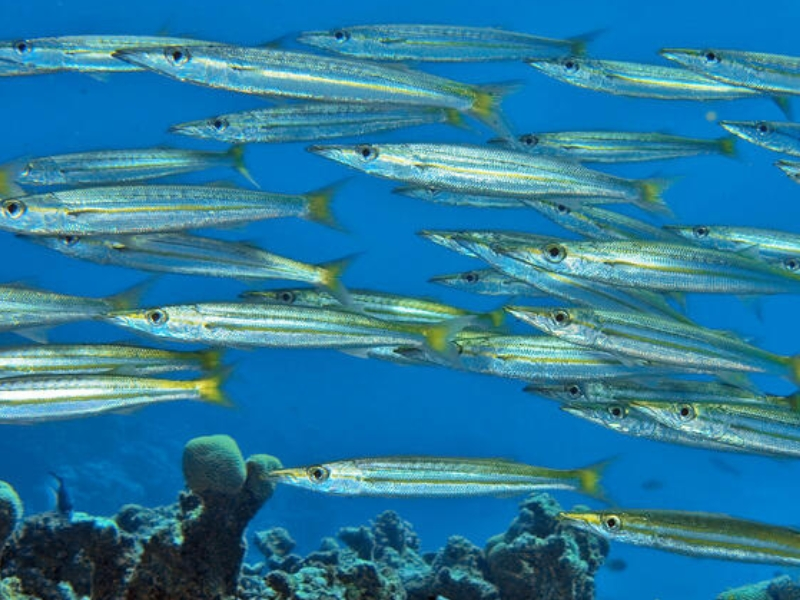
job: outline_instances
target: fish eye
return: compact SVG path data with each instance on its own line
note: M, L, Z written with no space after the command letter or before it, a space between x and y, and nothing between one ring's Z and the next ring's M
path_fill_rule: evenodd
M163 325L168 321L168 317L167 313L162 310L158 309L153 309L145 313L145 317L147 321L154 325Z
M758 133L764 135L772 132L772 128L768 123L764 122L760 122L756 124L756 129Z
M168 48L165 52L166 58L176 66L180 66L186 64L191 59L191 55L188 49L184 48Z
M558 263L562 261L566 256L566 251L564 247L558 244L552 243L554 244L549 244L544 247L544 256L547 261L554 263Z
M558 204L556 207L557 211L561 214L570 214L571 210L568 206L562 204Z
M583 393L581 387L577 384L571 384L566 387L566 391L570 398L576 399L582 397Z
M378 151L372 146L367 144L363 144L356 147L356 151L361 157L365 161L370 161L375 159L378 155Z
M480 280L479 274L473 271L462 274L462 279L468 283L476 283Z
M603 524L604 528L608 531L618 531L621 527L621 520L618 516L614 515L606 515L603 520Z
M19 40L12 43L14 49L18 54L23 55L30 52L32 48L31 44L27 41L23 40Z
M342 43L349 40L351 37L351 35L347 30L338 29L333 31L333 36L336 41Z
M525 134L519 138L522 143L526 145L531 147L536 146L539 142L539 138L532 134Z
M568 311L561 309L553 311L552 316L553 320L557 325L561 326L565 326L569 324L570 320L570 315Z
M626 411L624 407L616 404L613 404L608 406L607 410L610 416L616 419L623 419L626 415Z
M685 404L679 406L678 410L678 414L679 418L683 421L690 421L697 415L694 409L691 405Z
M563 64L565 69L570 72L576 72L580 69L578 62L573 59L567 59Z
M282 302L288 304L292 304L296 300L296 296L293 292L286 290L288 291L283 291L278 294L278 299Z
M22 177L29 177L33 169L33 164L31 163L27 163L23 169L21 170L20 175Z
M79 236L73 235L67 235L62 237L61 238L61 242L66 246L72 246L76 244L79 240Z
M697 238L704 238L708 236L710 231L708 226L698 226L693 229L693 235Z
M794 272L800 270L800 259L795 257L791 257L784 260L783 262L783 266L788 269Z
M460 343L454 342L452 342L456 349L456 352L459 356L463 354L463 347Z
M2 206L4 214L12 219L16 219L22 216L26 211L26 207L25 203L17 199L5 200Z
M307 470L307 474L310 480L314 483L321 483L327 480L330 475L330 471L326 468L322 466L316 465L308 468Z
M229 123L227 119L221 117L217 117L210 123L216 131L221 132L227 129L229 125Z
M716 64L720 62L720 58L718 54L713 51L707 51L704 55L706 62L709 63Z

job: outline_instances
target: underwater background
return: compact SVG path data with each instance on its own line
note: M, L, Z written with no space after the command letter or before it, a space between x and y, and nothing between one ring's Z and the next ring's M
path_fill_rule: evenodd
M183 445L192 437L223 432L235 438L245 454L270 453L289 466L349 457L403 454L503 457L548 467L573 468L616 456L604 483L614 503L629 508L663 508L724 513L787 526L800 525L797 507L799 468L795 462L674 446L622 436L566 415L553 402L522 392L522 382L432 367L404 366L358 359L333 351L266 349L228 352L226 361L235 367L225 388L237 407L228 409L187 402L146 408L131 414L0 429L0 478L14 484L30 514L53 508L50 470L64 476L78 511L111 515L125 502L153 506L172 502L183 483L180 467ZM660 47L717 47L797 55L798 2L662 2L420 1L393 2L230 0L224 3L182 0L113 3L91 0L6 2L1 5L0 39L91 33L166 34L250 45L265 43L305 30L381 22L420 22L496 26L560 39L598 31L589 54L602 58L662 63L656 53ZM334 210L346 233L298 220L276 220L222 232L224 238L253 240L275 253L314 263L360 252L345 278L346 286L433 297L472 310L499 308L503 299L476 296L427 283L430 276L482 266L415 236L423 228L507 228L563 235L561 230L532 211L495 211L439 206L391 194L392 183L363 176L305 152L305 144L253 145L246 149L248 169L264 190L301 193L350 177L335 200ZM267 104L260 99L182 84L151 73L133 73L97 78L75 74L0 79L3 121L0 162L20 157L86 150L167 145L191 148L223 147L166 133L173 124ZM524 85L503 104L514 131L604 129L658 131L707 138L723 135L716 119L782 119L779 108L766 99L711 103L670 102L610 96L557 83L521 63L424 65L422 69L471 83L519 81ZM605 166L601 169L628 177L678 177L665 197L680 223L750 225L800 232L800 188L772 165L779 156L742 142L736 160L713 155L644 165ZM362 523L389 508L414 524L425 550L439 548L451 534L461 534L479 545L505 528L517 511L518 499L397 499L341 498L282 486L251 524L251 530L286 526L304 553L342 526ZM777 567L697 559L613 543L610 558L624 560L625 570L600 569L596 595L601 600L648 598L693 600L712 597L724 589L772 577ZM58 292L94 296L111 295L146 279L140 272L80 262L5 234L0 236L3 282L20 281ZM704 325L737 331L772 351L792 355L800 349L797 296L786 295L745 302L733 297L689 297L689 315ZM248 286L235 282L164 274L148 290L143 304L233 299ZM377 134L361 140L480 142L494 136L484 127L461 131L441 125ZM135 341L135 336L108 324L85 323L58 327L48 335L53 342ZM601 504L573 494L558 493L561 505ZM184 177L184 181L230 180L228 171ZM766 392L789 393L791 384L764 378Z

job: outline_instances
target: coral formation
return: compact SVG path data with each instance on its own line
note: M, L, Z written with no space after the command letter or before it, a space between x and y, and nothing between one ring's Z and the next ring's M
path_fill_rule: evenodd
M0 555L0 598L31 600L353 600L428 600L435 597L453 600L518 600L529 599L590 600L594 592L593 578L608 550L605 540L562 526L556 518L560 508L549 495L530 496L520 505L520 512L506 532L490 539L484 549L459 536L452 536L438 552L422 554L420 541L410 524L391 511L384 512L368 525L340 529L338 539L324 538L318 549L304 556L295 553L295 543L288 531L279 527L254 534L253 543L265 560L254 564L243 564L246 548L243 536L246 526L275 490L268 473L281 466L277 458L258 454L245 461L235 442L227 436L208 436L190 441L185 447L183 465L188 491L180 493L176 504L152 509L133 505L123 506L114 518L93 517L84 513L46 513L24 519ZM9 533L21 516L21 504L10 486L0 487L0 514L5 515Z
M722 593L717 596L717 600L800 600L800 587L792 581L790 577L786 576L782 576L772 580L761 582L730 590Z
M4 481L0 481L0 550L8 539L11 534L15 531L23 515L23 505L18 495L12 486Z

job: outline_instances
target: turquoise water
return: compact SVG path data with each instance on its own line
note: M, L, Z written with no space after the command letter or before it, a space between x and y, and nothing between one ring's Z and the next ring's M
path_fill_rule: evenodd
M233 411L190 403L150 408L135 413L29 427L3 427L0 437L0 477L17 487L30 513L52 508L48 470L65 475L78 510L109 515L128 502L154 505L172 502L181 485L180 456L184 443L194 436L225 432L236 438L245 455L264 452L278 456L287 466L347 457L409 453L508 457L535 464L569 469L616 455L605 485L619 507L715 511L786 525L797 525L797 465L791 461L723 454L623 437L562 414L554 403L520 392L523 383L441 369L399 366L354 358L330 351L230 351L228 361L236 367L226 388L237 407ZM4 3L0 39L88 33L155 34L160 32L244 44L259 44L304 30L374 22L432 22L499 26L558 38L602 30L589 50L597 57L656 62L659 47L727 47L798 55L795 29L800 6L790 1L754 7L753 3L639 2L409 2L399 3L234 1L223 3L178 1L117 4L96 1ZM247 161L252 174L265 190L303 192L352 176L336 199L336 212L347 233L293 220L267 222L221 233L227 238L252 240L277 253L313 262L361 252L345 279L348 286L435 297L467 308L491 310L502 302L426 284L428 277L480 265L416 237L422 228L517 228L560 235L560 230L534 213L447 208L393 195L390 183L358 174L305 152L303 144L248 147ZM0 79L4 116L1 160L91 149L170 145L201 148L218 147L165 133L171 124L263 105L262 100L180 84L152 74L135 73L96 78L72 74ZM649 130L704 137L722 135L714 119L782 119L779 109L766 99L718 103L673 103L607 96L552 81L523 64L433 65L430 71L473 83L520 81L524 86L504 104L516 131L606 128ZM800 231L800 189L771 164L778 156L742 143L738 160L708 157L606 169L628 177L679 176L665 197L681 222L752 225ZM251 526L287 526L305 552L342 525L359 524L390 507L415 524L425 549L437 549L450 534L463 534L478 544L504 529L516 512L516 499L450 500L394 500L327 497L289 488L279 490ZM649 598L690 600L710 597L726 588L773 576L777 568L690 558L615 544L610 555L628 563L624 572L600 571L598 599ZM3 234L3 281L22 281L60 292L100 296L115 293L145 279L133 271L80 263ZM761 320L752 306L734 298L689 298L690 315L705 325L737 330L768 349L786 354L797 352L796 296L760 300ZM163 275L149 289L144 304L233 298L247 287L239 283ZM481 142L493 134L478 126L466 132L438 126L370 136L364 140ZM61 342L135 340L131 334L102 324L78 324L54 329L50 339ZM557 495L563 505L599 504L571 494ZM185 180L228 180L232 174L221 170ZM767 391L789 392L788 383L763 379Z

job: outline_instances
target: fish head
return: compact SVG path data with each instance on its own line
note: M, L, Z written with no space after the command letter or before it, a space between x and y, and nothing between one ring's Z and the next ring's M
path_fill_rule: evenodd
M557 515L557 519L563 524L583 530L592 532L607 538L622 539L625 535L625 521L624 516L616 512L590 512L577 511L573 512L562 512Z
M720 121L719 125L729 132L745 140L755 144L769 147L774 150L781 151L791 150L792 146L792 141L796 141L796 133L787 140L784 140L784 133L782 132L780 124L769 121Z
M666 403L658 402L634 401L631 405L646 415L672 429L684 431L688 431L695 430L699 423L698 418L701 412L699 404L687 402Z
M309 306L327 306L338 303L335 299L314 289L308 288L280 288L276 289L253 291L247 291L240 294L240 297L247 300L288 305Z
M142 332L156 337L181 338L195 330L202 328L202 322L190 307L174 307L156 307L145 309L140 309L117 311L110 313L107 317L111 322L122 327Z
M573 310L569 308L506 306L505 310L518 319L546 333L567 339L580 339L582 326L579 321L573 317Z
M712 227L707 225L665 225L661 227L667 231L689 241L704 245L708 245L708 243L713 237Z
M317 464L304 467L281 469L269 473L269 478L275 479L279 482L314 491L333 494L343 494L351 491L354 483L359 480L356 470L349 468L345 462L337 464Z
M788 176L794 181L800 183L800 162L791 161L785 160L779 160L774 164L779 168Z
M333 29L302 32L296 39L300 43L324 50L346 54L363 49L364 37L358 34L358 32L345 27L339 27Z
M693 71L711 74L721 69L721 65L727 62L724 55L724 51L716 49L694 49L666 48L659 51L661 56Z
M11 197L0 201L0 229L25 234L37 234L42 231L46 231L60 218L62 211L59 210L59 204L52 194L36 195L36 201L31 201L33 197L19 196Z
M98 260L102 258L103 252L97 252L105 247L105 241L71 234L56 236L21 236L30 241L57 251L69 256L94 260Z
M187 122L171 126L167 130L172 133L203 139L210 139L228 142L238 140L238 138L232 136L233 129L229 117L225 115L220 115L211 118Z
M198 67L202 69L203 65L198 63L193 54L193 50L185 46L161 46L159 47L148 47L119 50L113 53L114 57L133 65L179 79L183 78L187 74L195 71Z
M363 143L352 145L313 145L307 148L309 152L367 173L375 174L382 177L393 178L401 178L410 164L399 152L392 155L385 153L383 147L373 144Z
M530 384L524 388L524 392L540 395L550 399L566 403L586 401L588 398L586 391L586 383L577 381L552 384Z
M629 403L614 401L612 402L589 402L567 403L560 408L564 411L584 419L625 434L641 436L646 436L655 431L655 422L644 415L636 408L632 408Z
M466 232L442 230L423 230L417 233L419 236L431 241L448 249L468 256L475 256L475 254L460 242L462 235Z
M468 290L479 287L484 281L486 273L485 271L474 270L453 274L440 275L429 278L429 282L456 288Z
M571 83L575 83L590 79L592 75L591 71L586 69L587 61L580 57L571 56L567 57L552 59L529 59L524 62L541 72L555 79Z
M36 40L15 39L0 42L0 76L10 76L36 74L38 72L44 72L49 70L40 65L47 62L49 53L52 59L53 50L44 45L40 46Z

